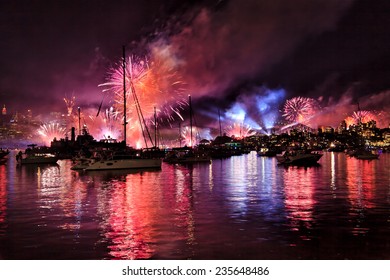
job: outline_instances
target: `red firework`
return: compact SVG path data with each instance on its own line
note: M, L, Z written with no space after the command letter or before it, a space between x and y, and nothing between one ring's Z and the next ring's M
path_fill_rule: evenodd
M58 123L54 122L50 123L49 123L41 125L37 132L40 136L45 145L50 146L51 141L55 139L60 140L60 139L65 137L67 130L67 129Z
M376 121L377 123L377 119L374 113L369 111L357 111L352 114L353 121L354 119L354 124L362 123L366 123L372 120Z
M175 115L182 119L180 112L187 103L183 84L181 81L172 58L166 55L167 54L156 49L151 51L148 61L132 57L128 57L125 70L126 98L127 107L126 114L129 121L128 134L134 144L140 140L141 135L140 114L141 112L148 125L153 125L155 109L160 121L172 121ZM115 107L123 116L123 69L121 65L112 69L109 81L101 86L105 87L104 91L111 93L115 102Z
M255 132L252 128L251 126L240 123L235 123L225 129L225 131L226 135L230 136L234 136L234 138L241 139L255 134Z
M305 123L309 121L315 114L319 107L317 101L311 98L300 97L296 97L286 101L283 110L285 119L291 122L301 123Z

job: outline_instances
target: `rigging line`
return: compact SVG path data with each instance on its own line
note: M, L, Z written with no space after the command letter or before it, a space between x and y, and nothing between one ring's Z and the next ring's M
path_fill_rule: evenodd
M135 101L136 106L140 124L142 120L143 125L143 129L141 123L141 127L143 131L143 135L146 147L147 147L147 142L146 138L144 134L144 130L146 130L149 140L153 147L153 141L150 134L149 130L146 124L146 122L142 112L138 98L133 84L131 81L131 86L133 94L133 97Z
M100 113L101 109L105 96L104 94L101 101L101 102L99 106L98 111L96 117L98 117Z
M138 119L141 129L144 141L146 148L148 148L147 142L146 140L145 133L142 121L141 120L140 112L138 107L137 104L137 99L135 94L135 90L132 84L132 82L130 82L132 93L132 94L134 101L138 117Z

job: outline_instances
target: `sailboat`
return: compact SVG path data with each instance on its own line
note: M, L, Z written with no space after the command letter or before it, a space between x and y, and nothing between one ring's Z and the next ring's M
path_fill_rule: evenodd
M162 162L161 158L150 157L150 154L146 155L141 151L130 148L126 145L126 127L127 123L126 114L126 79L125 75L126 71L126 64L125 47L123 47L123 96L124 102L123 106L124 112L124 138L122 148L112 149L102 149L94 152L94 156L88 159L80 160L72 169L83 169L87 171L109 170L130 169L161 169ZM134 96L136 96L134 87L131 84L131 91Z
M203 149L197 148L193 148L192 122L192 111L191 96L189 95L190 118L190 147L184 146L186 147L174 148L168 152L164 158L164 162L176 164L177 163L183 164L200 163L211 163L211 158L207 151Z

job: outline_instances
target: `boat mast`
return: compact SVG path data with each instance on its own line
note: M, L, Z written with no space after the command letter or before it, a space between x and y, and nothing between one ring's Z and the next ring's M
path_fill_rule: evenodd
M154 116L155 128L154 126L155 132L155 143L154 143L156 148L158 147L157 140L157 120L156 111L156 107L154 107Z
M123 96L124 102L123 106L124 112L124 143L126 147L126 137L127 139L126 130L127 121L126 116L126 71L126 63L125 50L125 46L123 46L123 66L122 64L123 70Z
M222 132L221 121L220 109L218 109L219 121L219 135L222 136Z
M181 146L182 143L182 139L181 128L181 123L179 120L179 146L181 149L182 144Z
M189 95L189 99L190 115L190 146L192 147L193 140L192 127L192 108L191 99L191 95Z
M79 137L81 134L81 120L80 107L78 107L78 121L79 125L78 123L79 129Z

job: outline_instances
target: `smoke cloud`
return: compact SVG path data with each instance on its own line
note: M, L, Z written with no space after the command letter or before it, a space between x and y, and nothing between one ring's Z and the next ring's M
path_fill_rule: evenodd
M231 88L242 82L256 78L260 76L290 53L305 39L310 36L315 36L336 26L337 22L353 1L284 1L280 0L270 1L247 0L245 1L229 1L222 9L214 10L203 8L196 12L191 23L182 27L180 31L163 39L156 40L153 44L163 48L169 47L170 51L178 58L183 79L187 82L191 94L198 96L209 95L221 97Z

